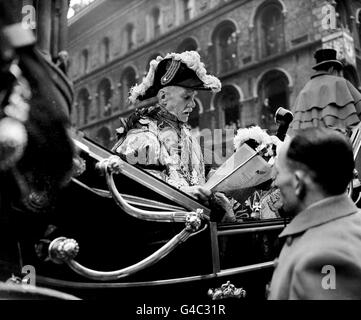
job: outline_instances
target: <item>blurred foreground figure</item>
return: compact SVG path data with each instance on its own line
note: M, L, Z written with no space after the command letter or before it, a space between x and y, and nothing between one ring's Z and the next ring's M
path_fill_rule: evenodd
M28 237L34 236L41 225L45 216L51 212L56 200L57 193L70 179L73 163L74 150L72 141L68 133L70 126L68 118L73 97L71 85L64 75L52 63L45 60L35 47L35 41L32 31L23 28L12 15L13 10L11 1L0 0L0 272L1 280L5 280L11 276L10 270L15 273L14 265L21 266L24 258L21 248L26 245Z
M191 134L190 128L187 124L189 116L195 106L194 98L197 90L211 90L217 93L221 88L221 82L215 77L207 74L203 64L198 53L194 51L187 51L180 54L174 53L168 54L163 58L159 56L150 62L150 68L148 73L141 83L132 88L130 94L130 101L134 103L156 97L156 102L151 107L138 108L134 114L130 116L125 124L117 130L120 138L113 150L124 157L126 161L139 166L170 184L198 198L205 200L211 193L200 186L205 183L205 172L203 156L198 142Z
M344 135L333 130L322 128L311 128L301 130L289 141L282 146L275 164L276 173L275 184L280 190L284 211L294 218L279 236L285 242L276 265L271 284L269 299L361 299L361 212L345 192L348 185L353 175L354 164L352 148Z
M361 113L361 93L347 80L340 75L343 68L343 63L336 59L337 53L335 49L319 49L314 56L317 63L313 68L316 72L311 77L299 94L293 107L294 119L290 127L289 134L292 135L295 130L311 127L324 127L334 129L346 134L349 134L352 129L360 123Z

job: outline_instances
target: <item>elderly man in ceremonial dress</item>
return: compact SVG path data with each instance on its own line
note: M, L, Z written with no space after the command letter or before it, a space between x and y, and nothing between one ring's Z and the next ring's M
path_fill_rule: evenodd
M150 62L150 68L148 73L141 83L133 87L130 92L130 102L135 103L156 97L158 101L153 105L137 109L117 131L120 135L120 138L112 150L121 155L128 162L142 167L147 171L170 184L191 195L204 200L210 195L209 191L200 186L205 183L204 159L198 141L192 136L190 128L187 123L190 114L195 106L194 98L197 90L211 90L217 93L221 88L221 83L216 77L208 75L198 53L194 51L187 51L180 54L176 53L167 54L164 58L159 56Z

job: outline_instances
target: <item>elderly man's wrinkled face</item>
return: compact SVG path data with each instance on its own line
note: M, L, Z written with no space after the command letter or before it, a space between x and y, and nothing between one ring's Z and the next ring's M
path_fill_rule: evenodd
M290 141L284 143L280 149L274 166L274 175L275 173L274 182L275 186L279 188L281 194L283 205L283 209L288 216L293 216L297 214L299 210L300 204L300 200L298 196L298 182L294 172L289 166L287 159L287 152Z
M194 98L196 94L194 90L176 86L170 86L164 88L160 90L159 94L159 98L160 102L169 112L177 117L179 121L184 122L184 123L188 121L190 113L191 113L195 106L195 102Z

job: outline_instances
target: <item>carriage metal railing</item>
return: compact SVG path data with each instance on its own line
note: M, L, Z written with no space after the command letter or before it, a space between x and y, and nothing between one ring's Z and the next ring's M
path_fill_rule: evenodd
M113 174L120 173L122 170L122 165L123 161L117 156L112 156L100 162L96 165L98 169L105 174L107 183L109 190L118 206L128 214L134 217L142 220L160 222L187 222L191 218L192 212L184 211L172 211L168 212L164 211L152 211L140 209L135 207L128 203L118 191L113 178ZM208 216L204 214L202 209L197 209L195 213L199 215L202 220L209 220Z
M122 193L121 195L126 202L134 206L142 208L146 208L154 210L169 211L185 211L182 207L164 203L142 197ZM113 196L109 190L107 190L91 187L84 183L73 177L71 182L73 182L82 188L85 189L98 196L104 198L112 199Z
M159 286L193 282L226 277L243 274L251 272L273 268L275 264L274 260L260 263L232 268L220 271L216 273L205 274L192 276L175 278L160 280L126 282L106 283L83 282L63 280L37 275L37 283L44 285L48 285L60 288L85 288L92 289L115 288L147 287L152 286Z
M152 254L146 258L133 265L114 271L97 271L86 267L74 260L79 251L79 246L75 240L62 237L57 238L50 243L49 248L49 256L52 261L58 264L65 263L75 272L80 275L90 279L102 281L112 281L129 276L153 265L162 259L175 249L179 245L195 234L193 231L186 227L163 246ZM206 226L199 231L205 230Z

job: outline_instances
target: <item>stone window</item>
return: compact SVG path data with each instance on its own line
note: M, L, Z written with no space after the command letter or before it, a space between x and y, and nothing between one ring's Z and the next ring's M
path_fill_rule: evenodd
M235 25L231 22L226 22L220 24L215 30L213 37L213 43L215 47L215 53L217 64L217 71L222 73L233 70L236 66L237 56L237 42L238 44L236 29Z
M336 3L335 10L336 8L336 24L337 28L339 28L343 30L347 30L348 32L352 32L352 22L350 18L351 14L351 11L347 2L343 0L337 0Z
M289 108L289 82L287 77L282 71L278 70L272 70L263 75L258 85L259 109L260 110L258 120L260 127L264 129L268 129L270 134L275 134L277 130L277 126L274 120L274 115L276 111L279 107Z
M183 13L184 22L186 22L190 20L191 18L191 13L190 0L181 0L182 5Z
M260 57L263 58L283 52L285 49L285 39L284 22L284 18L281 5L277 2L270 2L263 6L259 11L257 22L258 28L258 45L261 53Z
M111 84L109 80L107 79L103 79L100 83L98 87L97 94L97 102L98 110L97 115L99 119L102 115L106 116L110 116L111 114L111 103L112 93Z
M127 67L124 71L122 75L121 82L121 105L122 103L121 109L125 109L128 103L129 103L128 100L130 89L136 84L137 80L136 74L135 70L131 67Z
M177 46L176 52L180 53L186 51L195 51L199 48L198 47L196 40L192 38L188 38L184 39L178 47Z
M219 124L219 128L232 129L236 129L241 127L240 108L241 110L240 96L239 92L234 86L230 85L225 85L222 89L215 97L215 109L218 110Z
M89 93L87 89L84 88L79 91L77 103L78 104L78 108L77 117L78 125L85 125L87 124L89 120L90 106L90 102L91 102Z
M104 64L108 62L109 62L110 58L110 43L109 38L105 37L102 41L100 47L100 55L101 63Z
M153 37L159 37L161 33L161 29L160 14L160 9L156 7L152 11L152 23Z
M125 29L126 38L125 36L126 47L127 52L128 51L134 48L135 42L135 30L134 25L130 23L129 25L128 23Z
M84 49L81 54L81 61L80 65L81 69L81 73L85 74L88 70L89 64L89 54L87 49Z

